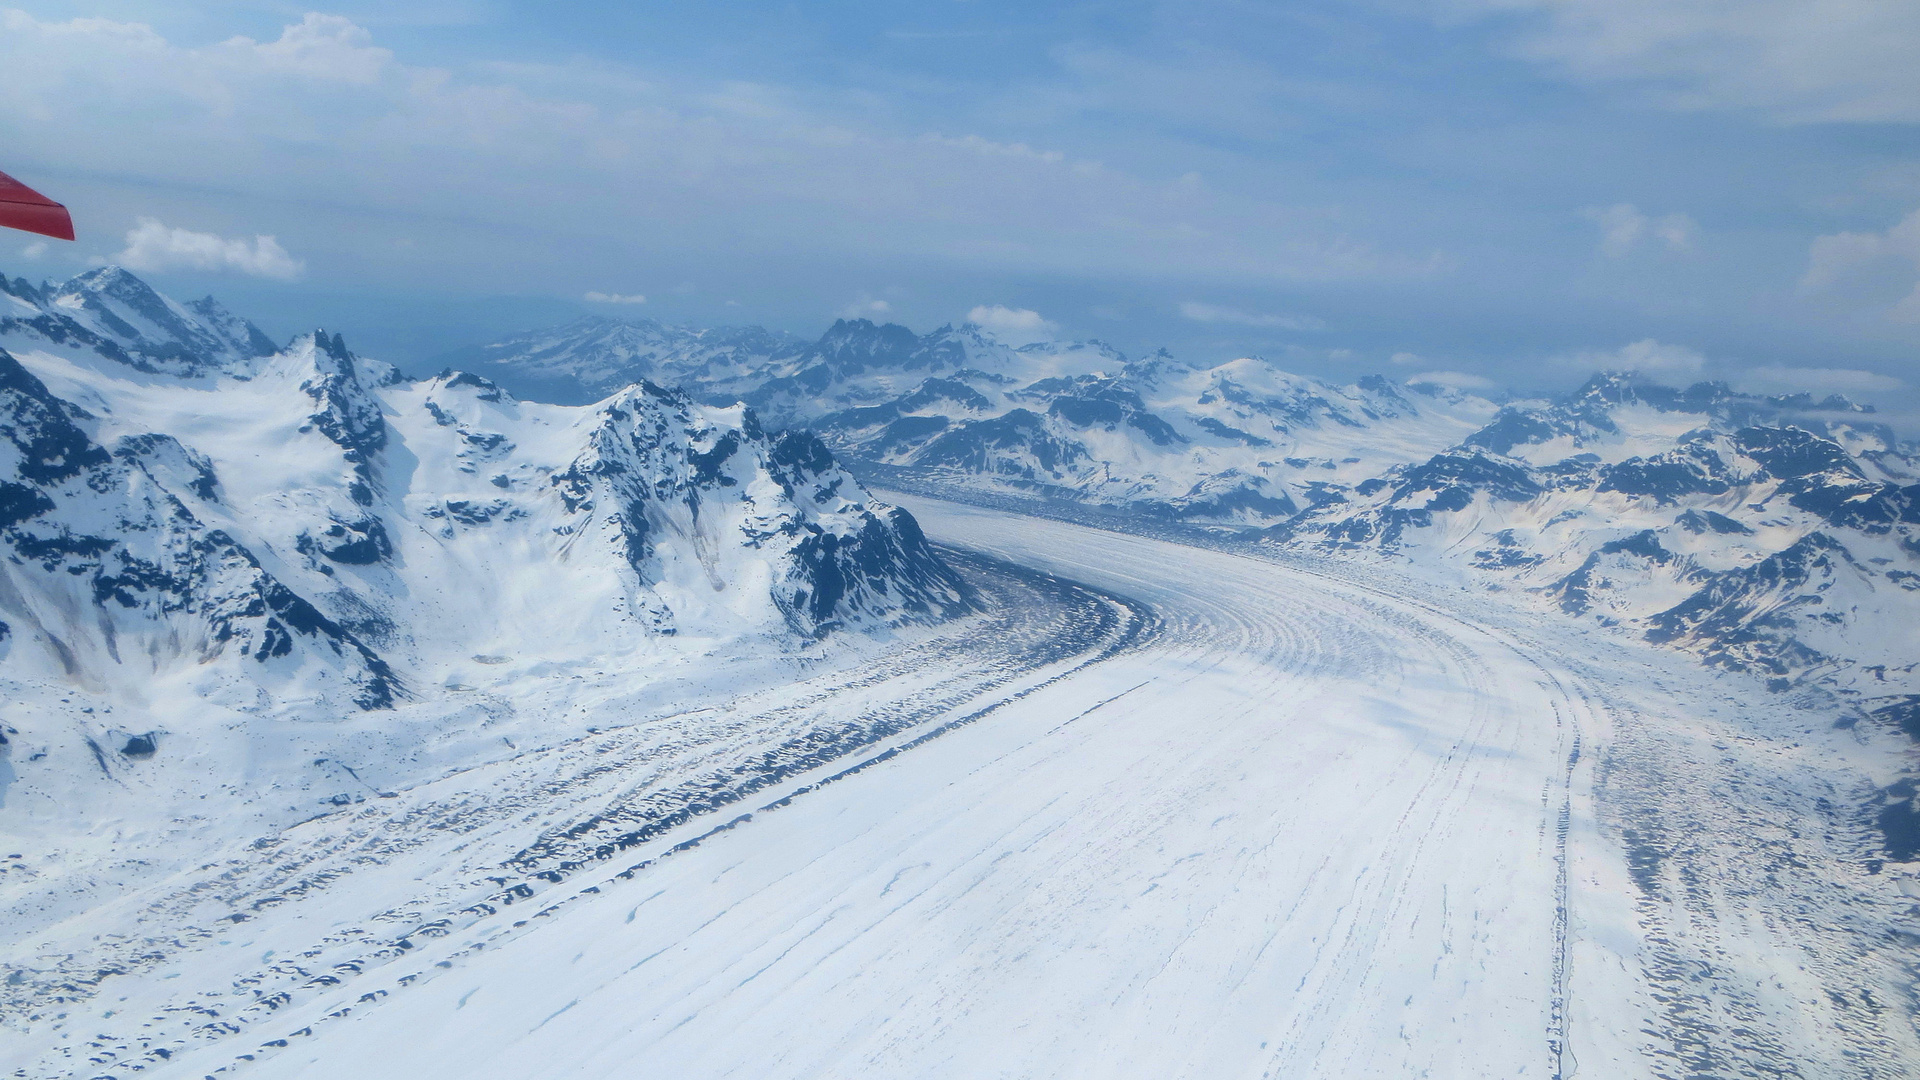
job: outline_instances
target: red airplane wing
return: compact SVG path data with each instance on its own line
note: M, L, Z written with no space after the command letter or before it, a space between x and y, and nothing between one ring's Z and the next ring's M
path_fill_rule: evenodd
M76 239L70 215L64 206L49 199L0 171L0 226L8 227L70 241Z

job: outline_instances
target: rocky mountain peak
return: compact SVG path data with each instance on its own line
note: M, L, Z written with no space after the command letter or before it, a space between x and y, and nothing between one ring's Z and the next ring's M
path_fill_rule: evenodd
M16 309L0 316L0 342L12 341L19 345L77 346L87 354L152 373L189 377L221 375L248 376L257 359L275 352L270 340L253 324L232 314L210 297L189 305L177 304L122 267L108 266L92 269L63 283L36 289L20 281L5 289L17 302Z

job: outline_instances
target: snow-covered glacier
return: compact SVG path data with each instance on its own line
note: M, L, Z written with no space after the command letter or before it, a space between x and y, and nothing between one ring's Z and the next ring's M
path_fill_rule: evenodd
M280 347L210 299L183 306L108 268L57 286L3 283L0 424L0 1073L38 1077L455 1076L1899 1076L1920 1059L1911 943L1920 940L1920 817L1915 814L1916 453L1862 406L1604 375L1559 400L1498 400L1374 377L1341 387L1244 359L1208 367L1086 343L1009 347L974 326L916 333L847 320L819 339L594 320L477 350L438 377L410 379L319 331Z

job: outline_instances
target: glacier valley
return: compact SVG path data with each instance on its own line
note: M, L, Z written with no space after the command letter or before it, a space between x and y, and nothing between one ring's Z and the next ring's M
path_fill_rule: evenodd
M592 319L469 350L439 376L409 378L321 330L278 344L210 299L181 305L111 266L55 286L0 280L0 1073L13 1077L660 1076L1875 1077L1909 1075L1919 1056L1920 451L1847 398L1763 397L1606 372L1557 400L1488 397L1374 376L1337 386L1248 358L1208 367L1088 342L1009 346L981 329L837 324L821 338Z

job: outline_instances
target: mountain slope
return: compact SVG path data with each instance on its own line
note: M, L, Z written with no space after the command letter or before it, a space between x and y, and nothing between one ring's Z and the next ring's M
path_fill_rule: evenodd
M258 558L228 532L201 521L162 479L185 475L189 488L210 497L214 483L208 462L164 434L120 437L111 454L79 428L65 406L10 355L0 350L0 433L7 441L0 477L0 541L10 558L0 564L0 610L10 622L5 658L11 671L73 681L90 690L139 697L152 692L153 681L191 676L194 685L174 692L234 703L234 667L271 666L283 685L343 679L353 702L363 708L390 707L402 688L383 660L263 568ZM225 657L227 664L209 669L208 662Z

